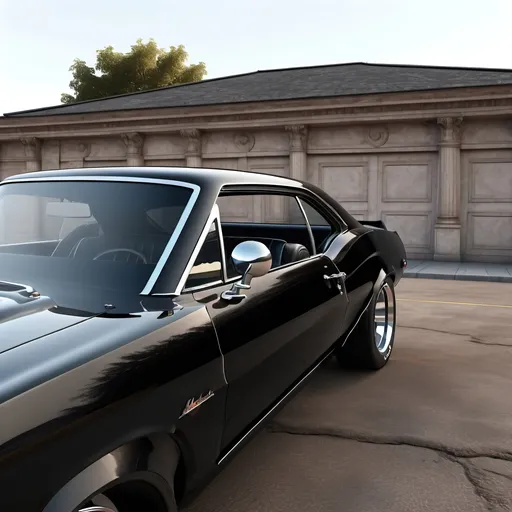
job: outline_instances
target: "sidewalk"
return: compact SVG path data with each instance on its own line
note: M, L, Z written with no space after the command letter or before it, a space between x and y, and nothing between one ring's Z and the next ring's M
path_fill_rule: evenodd
M512 263L508 264L484 263L470 263L442 262L423 260L409 260L403 277L417 278L476 281L499 282L512 283Z

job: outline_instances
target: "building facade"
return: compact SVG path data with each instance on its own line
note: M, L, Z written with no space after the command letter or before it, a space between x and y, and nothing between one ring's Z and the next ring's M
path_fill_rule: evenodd
M0 118L0 177L37 170L105 166L180 166L225 168L276 174L309 181L323 188L359 219L382 219L390 229L398 231L405 244L409 258L455 261L511 262L512 255L512 85L500 84L474 87L452 87L434 90L357 94L329 97L146 108L127 108L115 110L78 112L43 110ZM282 205L278 202L263 205L231 204L233 218L250 220L256 218L271 222L286 220Z

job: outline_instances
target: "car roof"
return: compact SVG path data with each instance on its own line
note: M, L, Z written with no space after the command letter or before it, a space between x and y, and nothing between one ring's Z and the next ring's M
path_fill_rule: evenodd
M5 178L4 183L18 179L51 178L60 178L64 180L71 177L75 178L80 177L109 177L170 180L188 182L202 187L219 189L225 185L241 185L245 184L268 185L303 188L304 183L300 181L265 173L211 168L183 167L131 167L122 166L118 167L106 167L50 170L19 174Z

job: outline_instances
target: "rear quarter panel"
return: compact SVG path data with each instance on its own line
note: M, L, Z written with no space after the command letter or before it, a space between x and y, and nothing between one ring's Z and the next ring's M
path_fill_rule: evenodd
M401 241L397 234L390 231L360 227L354 229L346 231L338 236L329 247L326 253L334 262L340 270L347 274L345 284L349 299L349 303L347 311L345 324L348 328L354 323L374 293L376 285L381 277L382 271L386 275L392 275L396 285L404 273L400 263L405 257L405 250Z

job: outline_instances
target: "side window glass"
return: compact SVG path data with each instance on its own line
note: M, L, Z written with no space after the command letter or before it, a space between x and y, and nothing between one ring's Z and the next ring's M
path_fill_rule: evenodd
M314 253L306 221L294 195L262 193L252 193L220 196L217 201L220 213L223 239L226 257L226 270L228 279L239 277L231 261L231 253L239 243L248 240L258 241L266 245L272 254L272 269L300 261L309 257Z
M302 205L309 222L311 226L330 226L330 223L314 208L309 204L303 200L300 201Z
M185 284L185 289L195 288L222 281L222 259L220 246L219 233L217 221L213 221L208 234L198 254Z
M325 244L334 232L335 230L328 220L312 206L302 199L300 201L312 230L316 246L316 251L319 253L324 252L326 248Z
M234 195L220 196L217 201L219 209L222 224L226 223L233 224L245 224L243 223L266 225L270 224L293 225L300 225L305 226L306 222L294 196L290 195L276 194L242 194Z

